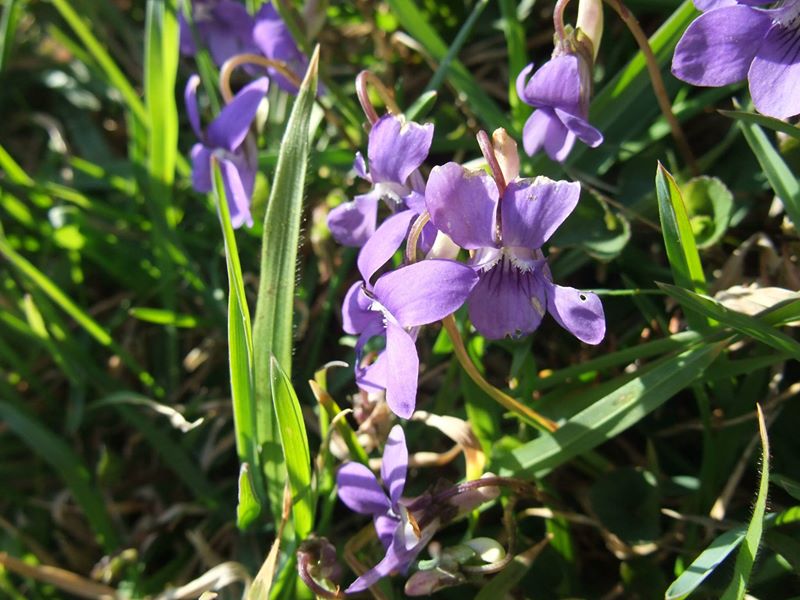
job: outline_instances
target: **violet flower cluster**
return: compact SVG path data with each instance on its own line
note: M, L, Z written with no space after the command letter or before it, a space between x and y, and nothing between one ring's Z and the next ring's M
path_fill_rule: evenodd
M189 78L184 95L185 103L190 122L199 142L192 147L192 185L196 191L206 193L212 191L212 160L216 159L220 167L233 227L253 226L250 210L257 169L257 150L255 136L250 132L259 107L268 92L270 80L289 93L296 93L297 89L282 73L271 67L266 68L247 65L247 72L259 77L243 87L203 131L197 97L200 79L196 74ZM180 12L180 50L185 55L192 56L196 55L198 43L207 47L214 61L220 65L237 56L254 55L285 64L287 69L299 76L305 71L308 61L298 48L285 24L271 3L264 3L255 16L251 16L242 4L233 0L195 0L190 4L192 24Z
M716 87L737 83L746 79L756 110L768 116L784 119L800 114L800 37L800 0L785 0L778 2L767 0L695 0L695 6L704 13L690 24L676 47L671 70L676 77L694 85Z
M520 178L516 145L502 129L495 132L494 143L482 131L478 142L491 171L473 171L455 162L433 167L426 181L423 170L434 136L434 124L419 124L392 113L376 119L371 125L366 158L357 153L353 170L370 185L368 191L330 211L327 223L334 238L344 245L360 247L357 262L361 279L350 286L343 303L342 318L345 332L356 337L355 381L362 392L385 403L395 416L409 420L415 411L420 360L416 344L421 328L447 318L466 304L471 325L486 339L518 338L536 332L546 313L583 343L599 344L605 335L605 317L600 299L593 293L555 284L543 247L578 204L581 184L538 177L532 179ZM381 467L382 485L365 465L349 461L338 470L339 498L353 511L371 516L378 536L386 555L347 589L347 594L362 591L390 573L406 571L435 533L452 515L432 511L430 504L420 513L422 502L402 499L408 468L408 452L402 427L395 425L388 437ZM533 84L544 90L553 85L546 68ZM394 269L389 267L393 257L405 245L406 260ZM552 114L574 125L571 113L559 111ZM468 253L466 261L456 259Z

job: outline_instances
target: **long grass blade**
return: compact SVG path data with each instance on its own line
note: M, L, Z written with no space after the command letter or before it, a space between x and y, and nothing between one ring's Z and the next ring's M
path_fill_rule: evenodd
M308 157L310 149L310 125L317 89L317 74L319 54L317 49L313 55L287 124L282 143L264 222L262 245L260 280L255 320L253 328L257 441L262 450L261 463L265 473L270 507L276 523L280 520L285 473L275 419L270 377L270 360L273 355L291 377L293 321L296 264Z

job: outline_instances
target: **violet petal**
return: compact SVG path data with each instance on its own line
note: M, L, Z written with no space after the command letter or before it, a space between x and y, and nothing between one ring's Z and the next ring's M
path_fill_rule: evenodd
M757 54L750 67L748 75L750 91L755 107L760 113L779 119L786 119L800 113L800 37L800 25L794 23L790 26L775 25L769 29Z
M333 237L339 244L352 247L362 247L375 231L380 194L374 190L367 194L356 196L354 200L343 203L331 210L328 216L327 223Z
M196 143L192 148L190 154L192 162L192 185L195 190L202 193L208 193L212 191L213 187L211 176L211 158L212 154L210 150L200 143Z
M245 224L252 228L253 220L250 211L250 196L245 187L245 178L247 174L240 171L242 165L238 165L232 160L223 157L219 162L230 212L231 223L234 228L238 228Z
M483 171L471 172L453 162L440 166L434 167L429 177L425 194L426 203L433 224L460 246L467 249L496 246L495 233L497 207L499 192L493 179Z
M580 291L574 288L555 285L546 281L547 297L547 310L559 324L585 343L593 345L599 344L604 337L606 325L602 303L596 294Z
M524 87L522 100L529 104L538 107L557 107L573 114L580 114L581 90L581 81L578 62L580 58L573 54L565 54L552 59L541 66L530 79Z
M542 177L531 180L516 180L509 184L503 198L502 213L502 237L504 246L516 246L535 249L541 248L544 244L573 211L579 200L581 188L578 182L555 181Z
M404 432L400 425L395 425L390 432L384 448L381 469L381 476L384 487L388 490L391 503L396 506L402 495L405 485L408 466L408 452Z
M581 117L568 113L559 108L555 108L555 113L561 122L565 125L567 129L588 146L594 148L603 143L603 134Z
M430 259L409 265L383 275L375 282L374 295L402 327L411 327L433 323L453 313L462 305L477 282L478 276L469 266L454 261L443 259Z
M197 100L197 89L201 82L200 76L194 74L189 77L184 93L184 99L188 117L192 128L199 141L204 139Z
M265 76L250 83L237 93L229 104L225 106L215 120L210 124L207 134L209 145L231 151L237 149L243 142L255 117L258 107L268 90L269 81Z
M391 114L387 114L379 119L372 127L369 134L368 151L370 174L374 183L389 182L404 184L412 172L421 166L427 157L432 142L434 129L432 123L421 125L410 121L406 122L401 118Z
M522 272L512 265L504 257L489 271L481 273L479 283L474 289L468 301L470 319L479 333L488 339L516 338L533 332L538 328L546 309L546 295L539 279L531 272Z
M386 385L386 400L389 407L397 416L407 419L411 417L415 408L419 365L419 360L414 340L401 326L391 322L387 322L386 329L386 351L387 356Z
M703 14L690 24L676 47L672 64L672 73L678 78L694 85L717 87L734 83L744 79L772 22L770 16L746 6L738 5L717 8Z
M375 515L386 514L391 508L389 500L373 473L365 465L355 462L348 462L341 466L336 475L339 499L352 510L359 513Z
M368 309L372 304L372 300L364 293L364 283L360 281L353 284L349 289L345 297L342 308L343 326L344 331L351 335L357 335L366 330L369 326L375 322L383 322L380 313Z
M386 219L369 239L359 253L357 261L359 270L364 280L368 282L379 269L390 260L406 238L411 222L416 216L412 210L405 210Z

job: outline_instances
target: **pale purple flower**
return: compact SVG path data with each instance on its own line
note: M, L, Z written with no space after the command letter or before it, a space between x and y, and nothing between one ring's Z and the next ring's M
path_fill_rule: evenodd
M728 85L747 79L755 108L763 114L784 120L800 113L800 0L787 0L775 3L765 0L695 0L696 6L705 12L690 24L676 47L671 70L675 76L693 85L715 87ZM773 4L773 8L760 8L755 6Z
M552 180L542 177L512 180L501 195L495 180L484 172L470 172L454 162L432 169L426 189L426 200L432 223L461 247L472 251L471 265L479 272L479 281L468 298L469 316L475 328L487 338L519 337L537 330L545 312L549 312L557 322L583 342L597 345L605 335L605 319L601 302L595 294L555 285L541 248L577 205L580 193L580 184Z
M185 91L185 102L190 122L200 142L194 145L191 151L192 164L192 183L195 190L207 193L213 190L211 164L212 156L219 162L233 226L238 228L244 224L252 226L253 222L250 212L250 205L257 168L257 153L254 140L248 135L251 124L255 117L258 107L268 90L269 82L267 78L259 78L241 89L204 131L202 130L196 94L201 79L196 75L189 78Z
M603 135L588 122L589 101L591 90L591 67L581 55L569 52L555 56L543 65L528 79L534 65L530 64L520 72L516 81L517 93L521 100L537 109L528 119L523 130L523 146L529 157L543 149L551 159L561 162L565 161L578 138L591 147L596 147L603 142Z
M241 3L233 0L193 0L191 3L193 24L198 37L208 49L215 63L220 66L234 55L245 53L258 53L259 51L253 40L253 32L254 20ZM182 54L192 56L197 52L195 41L190 27L181 10L179 15L180 31L180 49Z
M423 206L422 195L424 185L417 171L427 157L433 139L433 125L405 121L402 117L388 114L374 123L369 135L367 154L368 164L360 153L356 154L354 167L358 176L372 184L372 189L366 194L356 196L353 201L346 202L332 210L328 217L328 225L334 239L345 246L362 247L376 230L379 202L382 198L394 212L416 208L416 213Z
M406 480L408 465L408 453L403 430L399 425L395 425L388 436L381 465L382 486L370 470L362 464L354 462L345 463L337 472L338 497L353 511L372 516L377 535L387 552L382 560L347 588L346 593L354 593L365 590L382 578L396 571L405 571L433 536L437 527L435 522L420 531L416 530L401 500Z
M268 3L261 6L255 18L255 24L252 31L253 41L267 59L284 62L290 70L300 78L306 71L308 64L308 59L299 49L286 25L272 4ZM297 87L278 72L271 68L267 70L281 88L293 94L297 92Z
M417 327L435 322L455 312L464 302L479 279L474 271L466 265L449 260L439 259L426 260L403 267L383 275L372 285L369 281L379 266L378 261L366 258L358 262L364 282L357 282L348 291L343 304L343 329L350 334L359 336L356 348L356 381L361 388L369 391L386 390L386 401L391 410L402 418L409 418L415 409L419 364L415 343ZM370 367L361 367L362 354L367 341L378 336L385 336L385 349Z

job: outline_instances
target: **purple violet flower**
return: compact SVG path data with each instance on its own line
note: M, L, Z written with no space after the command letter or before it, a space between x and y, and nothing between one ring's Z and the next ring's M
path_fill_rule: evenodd
M800 113L800 94L796 93L800 85L800 0L787 0L775 3L773 9L757 8L753 6L774 4L768 0L694 0L698 9L707 11L690 24L676 47L671 70L676 77L693 85L715 87L733 84L746 78L755 107L760 113L783 120Z
M513 179L501 194L494 179L484 172L470 172L453 162L432 169L426 189L426 200L432 222L458 245L472 251L471 264L479 274L479 280L467 300L470 318L476 329L487 338L519 337L537 330L545 312L549 312L559 324L585 343L598 344L605 335L605 317L600 299L594 294L555 284L541 248L577 205L581 185L539 177L532 179Z
M565 161L578 138L592 148L597 147L603 142L603 135L588 122L589 101L591 92L591 66L580 54L569 52L561 54L557 51L552 59L543 65L527 80L534 65L530 64L520 72L516 80L517 94L523 102L537 108L527 121L523 131L523 145L527 154L531 157L543 148L551 159L560 162Z
M433 536L439 523L434 522L419 532L416 523L409 515L401 499L406 480L408 465L408 453L403 430L399 425L395 425L388 436L381 465L382 487L369 469L361 463L351 462L345 463L336 474L339 498L353 511L372 516L377 535L386 550L384 558L347 588L346 593L355 593L365 590L382 578L396 571L405 571Z
M369 391L386 390L386 401L391 410L401 418L409 418L415 410L419 363L415 342L417 327L438 321L457 310L463 303L479 279L469 266L446 259L430 259L409 265L383 275L372 286L370 279L381 265L375 260L359 258L359 267L365 282L356 282L349 290L343 303L343 328L350 335L360 335L356 347L356 378L358 386ZM385 349L368 368L361 365L363 351L367 341L378 336L385 336Z
M193 24L198 37L208 49L215 63L220 66L234 55L245 53L259 53L258 47L253 43L253 31L254 21L242 4L233 0L193 0L191 3ZM190 27L181 10L179 15L180 31L180 50L183 55L194 56L197 51L194 38Z
M288 28L272 4L268 3L262 6L256 16L252 34L253 41L263 54L269 59L286 63L287 67L300 78L306 72L308 65L308 59L298 48ZM268 69L269 74L275 81L279 87L293 94L297 94L297 87L279 73L273 69Z
M254 140L248 134L260 103L268 91L269 80L264 77L252 82L240 90L231 101L210 124L204 133L201 127L200 116L196 97L200 79L196 74L189 78L185 91L185 101L190 122L200 142L194 145L191 152L193 166L192 183L195 191L207 193L212 191L211 158L216 158L219 163L231 216L232 226L237 228L245 224L252 226L253 222L250 212L250 205L257 168L257 153Z
M433 125L407 122L401 117L387 114L374 123L369 134L368 147L369 173L367 169L367 163L361 153L356 154L354 168L359 177L373 184L371 191L333 209L328 215L328 226L335 240L344 246L362 247L376 230L379 200L384 199L393 211L417 207L417 213L423 205L422 194L424 187L421 177L415 174L427 157L433 139Z

